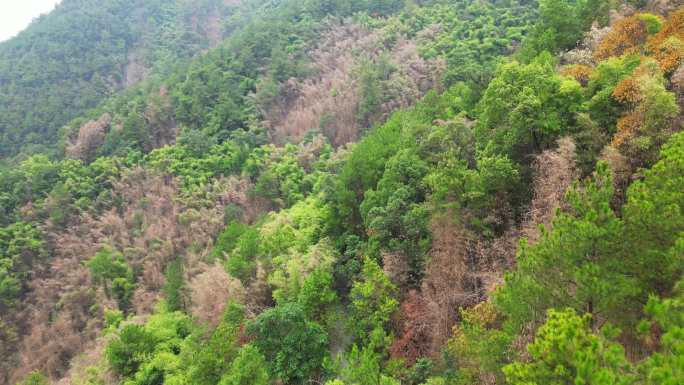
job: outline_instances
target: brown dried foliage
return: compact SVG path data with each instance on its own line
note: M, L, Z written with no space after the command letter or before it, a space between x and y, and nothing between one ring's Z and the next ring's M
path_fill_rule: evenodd
M659 116L660 121L654 118L650 111L658 101L653 96L658 89L662 89L661 82L663 78L663 73L659 62L650 58L644 58L641 65L635 69L632 75L620 82L615 89L612 96L618 101L626 105L628 109L625 113L617 122L617 131L612 140L611 145L629 156L634 166L644 166L649 162L654 161L658 151L648 149L639 142L640 138L648 137L653 144L658 143L662 144L670 131L677 123L675 112L670 112L672 116Z
M576 48L560 54L561 63L567 65L572 65L593 66L595 62L593 54L597 47L610 32L610 27L601 27L596 22L586 34L584 38Z
M532 244L540 238L540 224L549 225L559 208L565 208L565 193L577 177L575 145L568 137L559 140L558 149L546 151L537 156L535 163L534 196L528 213L519 229L514 228L492 241L471 241L465 232L450 222L438 221L433 226L435 240L426 283L443 282L432 296L438 299L433 301L425 284L423 291L431 317L429 324L433 332L433 348L447 346L447 351L466 375L481 384L497 384L497 376L483 368L476 355L470 352L473 336L466 334L456 321L460 318L463 322L480 325L486 328L499 328L501 320L492 303L488 301L487 294L495 290L497 286L503 283L503 272L515 263L515 254L521 237L526 237ZM524 329L513 344L513 349L523 360L527 346L534 337L533 330Z
M453 221L452 216L446 214L435 217L432 224L433 243L421 290L422 295L426 304L427 311L425 315L430 328L429 351L436 354L449 338L452 328L458 317L458 308L475 305L484 298L482 279L479 275L482 271L480 256L477 252L475 244L470 238L463 226Z
M112 339L113 335L108 335L97 338L86 350L75 357L71 360L70 367L65 376L54 383L57 385L89 385L93 384L108 385L118 385L120 380L116 374L111 370L106 362L105 349L109 341Z
M394 359L403 359L405 364L409 366L413 365L417 359L430 355L431 351L432 333L428 318L426 314L429 310L425 300L422 296L415 291L411 291L401 305L399 324L400 336L395 339L389 350L390 357Z
M25 312L28 318L27 331L20 343L21 364L11 375L14 382L33 370L43 371L54 380L63 376L71 358L92 346L102 326L102 313L105 308L116 308L116 304L108 301L102 290L91 284L90 271L82 264L106 244L122 252L135 271L140 271L132 307L137 314L148 314L159 297L159 290L164 284L164 270L167 264L180 256L184 257L186 279L190 282L202 282L194 279L196 275L206 273L207 269L201 262L208 254L215 236L224 224L224 208L229 204L248 204L249 183L234 178L220 180L193 195L182 194L175 179L169 176L157 175L138 167L125 173L120 180L113 182L113 192L120 205L96 218L85 212L73 225L64 230L51 230L48 235L54 252L53 261L37 272L30 284L32 289ZM210 305L202 306L208 312L202 316L209 320L213 317Z
M305 143L299 143L297 151L297 163L308 173L314 172L314 168L321 158L324 152L330 149L329 144L325 137L321 135L317 135ZM273 154L277 156L279 154Z
M105 137L112 121L112 116L106 112L97 120L90 121L82 125L79 129L78 136L71 142L67 146L65 151L68 158L79 159L85 161L92 160L95 156L96 151L104 142Z
M408 285L410 268L406 257L398 252L392 252L386 251L382 253L383 263L383 270L385 274L391 281L395 285L400 288L404 288Z
M636 111L634 111L620 118L617 123L617 131L612 140L612 145L618 148L627 141L635 135L643 123L644 118L642 114Z
M660 63L662 71L670 72L676 69L684 57L684 45L682 42L684 39L684 7L681 7L669 15L659 32L650 38L647 45L648 50L653 53L656 59Z
M178 128L175 119L175 114L167 86L162 86L157 94L152 96L148 101L143 116L149 128L151 142L152 148L159 148L174 143L178 132Z
M146 62L144 55L144 49L139 46L129 51L127 57L127 61L123 69L122 88L128 88L135 85L147 78L151 70Z
M527 216L519 229L513 229L493 241L474 240L462 225L454 221L455 213L444 213L433 216L432 229L433 243L420 293L410 291L402 303L400 315L397 325L398 336L389 351L393 358L402 358L409 366L419 357L437 355L457 329L453 329L461 315L458 309L468 309L464 314L480 317L483 324L490 325L496 318L486 301L487 295L503 282L503 272L514 263L516 250L521 237L527 237L533 244L540 236L539 224L550 224L558 209L565 206L564 196L578 175L575 158L575 144L568 138L562 138L556 150L548 150L537 157L535 164L534 197ZM405 268L400 255L387 254L383 256L386 272L396 283L401 283ZM487 373L475 371L483 376ZM481 377L483 381L493 379Z
M411 106L426 93L432 89L438 87L443 73L446 69L446 63L438 59L426 62L419 54L418 47L415 42L400 37L390 53L391 62L397 66L398 71L392 74L388 81L385 91L386 102L382 104L378 113L379 118L375 123L386 120L393 111Z
M192 303L191 312L200 321L212 328L216 327L221 320L226 304L230 300L244 304L246 292L240 281L230 276L220 264L217 263L211 266L203 266L204 272L196 276L190 283L190 287Z
M268 282L268 273L265 268L261 263L257 263L257 270L256 277L249 284L246 289L247 296L246 297L245 304L248 314L259 314L265 309L274 305L271 288Z
M268 128L275 142L299 141L312 129L319 130L337 147L357 139L361 129L358 119L358 108L361 97L358 80L355 71L359 63L358 52L364 52L371 61L377 60L383 52L383 39L381 31L372 33L365 28L348 20L339 20L331 22L321 43L309 53L314 75L301 79L291 79L281 86L277 102L267 106L261 106L262 124ZM441 77L443 63L436 61L427 62L421 58L414 43L400 38L388 53L397 70L390 80L388 102L383 105L379 114L381 119L395 109L408 106L433 87Z
M645 8L650 12L661 14L666 14L673 10L677 5L681 5L681 0L648 0Z
M400 315L395 327L399 335L389 350L393 358L403 359L407 365L413 364L417 358L428 356L437 356L451 334L452 329L458 318L458 308L471 306L481 301L484 295L479 274L479 256L474 245L463 226L453 221L454 215L442 214L434 217L432 225L433 237L433 245L426 268L426 274L419 293L413 290L408 292L401 306ZM383 256L385 264L385 270L390 272L389 277L400 282L405 275L404 258L397 254L387 254Z
M679 99L681 106L682 104L682 96L684 96L684 65L680 65L673 73L670 80L673 89L676 93Z
M660 66L660 67L664 72L669 73L677 69L684 59L684 43L680 37L675 36L671 36L656 48L654 55Z
M402 289L407 287L409 279L409 273L411 269L408 263L408 258L400 252L382 251L382 269L393 284Z
M527 214L521 228L521 235L526 238L530 244L536 243L541 235L539 226L544 225L548 228L558 209L565 208L565 194L579 175L576 165L576 147L571 138L563 138L558 141L558 148L554 150L548 150L537 156L534 164L535 174L533 189L534 195Z
M540 234L540 225L545 225L548 229L558 209L566 209L565 193L579 175L576 165L575 145L570 138L563 138L559 140L557 150L548 150L538 155L534 163L535 175L533 186L533 197L526 215L522 222L519 226L512 226L505 233L491 241L480 240L477 245L477 254L480 260L478 277L481 281L484 293L490 293L503 283L503 272L511 268L516 263L516 255L520 239L524 237L532 244L538 241Z
M614 147L609 145L601 152L601 160L607 163L610 168L612 173L615 193L611 205L617 210L626 202L626 192L628 187L632 181L633 171L629 159Z
M572 77L578 81L583 86L587 85L593 72L593 68L587 65L578 64L572 65L567 67L563 69L563 75Z
M624 79L618 83L613 91L612 96L613 98L622 103L629 104L635 104L641 101L643 97L639 83L639 80L632 76Z
M263 124L270 130L275 140L282 143L288 140L299 141L310 130L325 127L323 131L332 142L342 144L355 139L357 130L357 107L360 96L352 78L352 73L355 63L353 52L354 47L363 47L365 51L373 42L370 32L360 26L347 22L331 26L326 37L309 55L312 62L315 75L304 79L291 79L285 83L281 89L279 101L262 113L264 120Z
M648 33L645 22L640 19L639 14L637 14L618 20L612 27L610 31L602 40L594 52L594 58L597 60L603 60L613 56L619 56L626 53L633 53L638 52L639 48L645 43L648 36Z

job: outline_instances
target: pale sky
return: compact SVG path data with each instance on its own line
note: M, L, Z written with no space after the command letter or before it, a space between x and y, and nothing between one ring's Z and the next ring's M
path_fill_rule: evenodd
M0 42L8 39L14 36L27 27L33 19L43 14L51 11L61 0L0 0Z

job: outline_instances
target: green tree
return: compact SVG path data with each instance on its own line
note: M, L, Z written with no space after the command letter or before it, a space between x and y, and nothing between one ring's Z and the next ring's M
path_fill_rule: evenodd
M393 66L386 54L381 54L379 58L375 61L368 59L364 59L357 70L357 76L359 80L360 98L357 118L360 124L366 127L370 126L377 121L377 115L379 114L381 105L386 101L384 86L384 82L388 81L392 73L396 70Z
M661 348L641 364L640 371L643 375L647 385L677 385L684 376L684 281L680 281L672 298L661 299L656 297L650 299L646 307L646 312L652 318L652 323L646 322L641 327L651 332L653 323L657 325L662 331L660 338Z
M573 133L576 129L576 113L580 111L582 99L581 85L573 79L565 78L556 74L552 63L547 60L540 59L530 64L522 64L515 62L501 65L478 105L481 112L478 124L478 140L485 145L491 139L496 151L509 155L514 161L523 162L531 153L538 153L553 146L560 136Z
M323 361L327 353L328 338L322 327L316 323L307 320L302 305L291 303L277 306L266 311L259 315L254 322L249 325L248 330L255 338L254 344L265 356L269 364L273 377L281 379L285 384L304 384L322 368Z
M644 59L641 64L628 79L623 80L613 92L613 97L629 107L627 114L620 119L617 126L618 130L613 139L613 144L624 154L628 157L633 168L650 166L657 161L661 147L673 133L673 120L679 113L680 109L677 103L675 94L667 89L666 80L658 63L652 59Z
M303 308L308 319L317 321L322 321L325 314L338 299L337 293L332 289L333 277L329 271L319 268L314 271L305 279L301 289L300 289L297 301Z
M197 332L190 318L185 314L178 312L167 312L163 303L144 325L128 324L123 326L117 336L108 343L105 350L105 356L112 369L118 374L129 380L132 385L155 384L164 382L165 376L170 383L174 383L184 376L185 363L181 359L180 355L188 337Z
M235 302L229 302L224 310L223 319L207 339L203 333L196 333L190 336L184 345L181 357L186 363L187 377L193 379L193 383L199 385L216 385L229 369L233 361L238 355L240 339L243 334L243 328L245 321L245 307Z
M645 294L667 295L684 271L683 255L684 243L682 236L684 229L684 134L675 134L661 152L661 160L645 173L645 177L631 185L627 193L628 199L623 208L623 214L625 225L625 254L631 256L625 260L631 275L637 276Z
M375 351L371 343L371 345L360 348L356 345L353 346L351 351L346 358L348 364L341 372L341 377L344 381L344 384L357 385L399 385L400 382L384 374L382 370L382 364L383 356Z
M496 294L496 302L517 326L529 321L538 322L543 320L546 310L552 308L572 308L581 313L585 312L617 322L635 320L634 307L636 298L639 293L638 283L626 270L626 260L616 251L621 249L623 224L610 207L613 191L612 177L606 165L600 162L594 178L586 183L582 189L576 187L567 194L567 198L573 209L568 213L560 212L552 223L552 231L545 230L537 244L529 246L523 242L520 249L516 268L506 275L506 283Z
M574 48L581 40L585 31L589 29L592 23L596 20L604 24L608 22L608 13L612 4L611 0L539 0L539 18L532 31L525 41L519 56L524 59L530 60L543 51L555 53L561 50L568 50Z
M378 264L369 258L365 258L360 280L354 283L350 295L351 304L349 310L349 329L357 339L365 344L370 343L378 333L386 333L392 316L398 309L398 290L385 274Z
M240 350L238 355L232 363L228 371L223 377L218 385L268 385L271 383L267 368L268 366L264 357L254 345L245 345Z
M528 363L515 363L505 367L504 371L508 383L512 385L559 385L584 384L629 385L634 383L633 369L625 357L624 347L612 340L620 333L608 327L599 335L592 333L590 315L579 317L574 310L569 309L564 311L549 310L548 321L539 330L534 342L527 347L532 360Z
M282 155L276 153L274 157L257 161L262 164L261 165L254 189L255 193L261 197L270 199L281 207L289 207L293 205L304 198L304 193L310 191L310 186L307 185L306 172L301 166L296 156L297 147L293 145L286 145Z
M199 130L184 129L177 138L177 143L185 149L192 158L201 158L211 150L212 146L216 144L216 140L215 137L209 136L205 133Z
M126 385L142 385L165 384L184 384L188 382L183 371L183 363L178 355L173 352L166 350L162 350L156 352L148 357L141 365L133 377L125 382Z
M330 226L335 233L350 233L360 236L364 234L363 219L360 210L360 204L364 201L364 192L377 186L378 180L382 177L387 159L393 156L400 146L401 133L402 125L410 120L407 113L403 112L392 115L386 124L375 129L363 140L356 145L336 177L324 191L333 208L333 213L329 218L331 222Z
M159 75L164 75L177 66L178 59L183 61L210 47L210 38L197 25L214 14L224 18L235 8L214 0L192 2L151 0L131 7L129 1L113 0L106 3L96 3L88 1L72 1L62 3L51 12L32 23L26 31L0 45L0 71L9 92L1 94L0 141L1 145L0 156L10 156L20 152L29 153L54 153L60 129L76 116L91 118L102 111L87 112L103 104L111 104L104 100L125 88L132 88L131 80L123 75L134 74L133 81L141 75L125 71L129 56L135 50L136 62ZM158 82L147 89L151 94L149 98L153 100L160 87ZM145 24L129 16L133 10L146 19ZM71 126L79 127L86 119L77 119ZM121 99L130 99L130 92ZM192 13L195 17L194 22L188 15Z
M183 311L186 307L184 275L183 262L181 258L177 258L176 260L168 264L165 270L165 277L166 281L162 290L164 294L169 311Z
M155 336L145 330L145 328L139 325L125 325L119 334L118 338L108 344L106 350L106 356L109 363L114 370L119 374L126 377L134 375L140 366L145 360L146 356L151 355L159 341Z
M224 260L236 247L241 236L249 227L237 221L233 221L226 227L218 237L210 256L215 259Z
M14 305L24 291L26 282L30 276L30 272L35 262L39 262L47 256L47 251L43 235L35 224L21 222L17 222L5 227L0 227L0 309L4 315L6 309Z
M129 307L135 286L135 277L132 269L128 264L122 254L111 247L107 246L103 248L93 257L85 263L91 272L92 278L95 284L102 284L107 296L113 295L117 302L121 310L126 311Z
M507 207L502 207L503 202L515 202L516 196L520 194L520 173L517 166L505 155L492 154L489 148L475 155L472 166L464 159L445 154L431 170L425 181L431 189L431 203L439 208L454 209L462 213L462 217L470 219L468 224L482 233L488 235L497 229L497 222L506 215L505 211ZM488 223L482 218L491 218Z
M257 229L251 228L244 231L237 240L237 244L235 248L229 255L225 263L226 269L233 277L240 279L243 283L247 283L252 279L256 272L256 259L260 251L260 235Z
M131 303L134 293L136 285L130 278L123 277L119 277L112 280L111 285L111 292L114 298L116 299L119 309L126 311L130 308Z
M411 280L414 284L420 281L423 269L423 257L429 246L430 238L427 220L427 211L421 204L426 200L427 188L423 180L428 172L428 165L411 150L407 149L400 151L387 162L383 176L378 183L377 188L366 191L364 200L360 207L371 245L376 243L378 247L402 253L411 268L410 275Z
M591 119L612 134L615 132L615 125L617 120L626 108L618 102L613 96L613 92L618 83L633 73L633 72L641 63L642 58L637 55L626 55L621 57L612 57L599 63L591 75L587 89L589 100L587 104Z
M457 384L469 384L478 383L482 378L492 376L499 382L503 382L503 374L501 370L506 364L510 363L510 353L511 343L515 337L510 331L499 327L501 322L501 316L494 305L490 302L483 302L473 307L460 310L460 320L453 329L453 334L446 346L445 351L450 361L457 370L456 374Z
M44 155L35 155L21 162L18 167L16 177L19 180L14 184L12 194L15 195L19 202L39 201L45 198L54 186L59 180L60 167L58 162L54 162Z

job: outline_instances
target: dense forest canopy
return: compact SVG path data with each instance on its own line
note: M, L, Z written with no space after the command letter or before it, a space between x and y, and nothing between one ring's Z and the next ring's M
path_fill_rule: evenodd
M0 384L153 385L548 385L552 384L677 385L684 383L684 135L681 131L684 95L684 4L676 0L286 0L118 1L66 0L0 47L0 351Z
M147 0L125 1L62 0L50 15L40 17L15 38L0 44L0 154L4 157L15 155L19 152L37 153L53 149L61 126L98 105L107 97L142 80L150 73L167 71L178 63L218 43L226 32L233 9L229 3L220 0L174 1Z

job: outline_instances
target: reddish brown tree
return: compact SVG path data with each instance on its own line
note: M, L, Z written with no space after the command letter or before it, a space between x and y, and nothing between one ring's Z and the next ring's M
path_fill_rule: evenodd
M422 296L413 290L408 293L406 299L401 303L398 325L399 334L390 347L389 352L392 359L403 359L406 365L413 365L418 358L429 356L433 351L432 346L432 333L427 312L429 311L427 304Z

